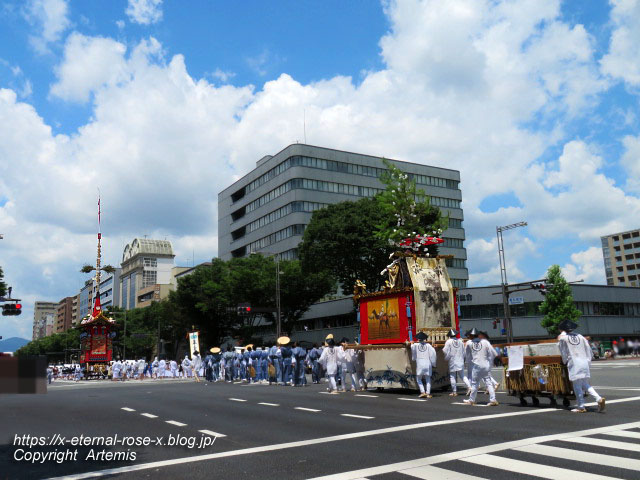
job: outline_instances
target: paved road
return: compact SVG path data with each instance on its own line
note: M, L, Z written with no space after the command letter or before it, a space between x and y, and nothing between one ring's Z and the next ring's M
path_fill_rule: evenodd
M445 394L436 394L433 399L420 402L412 392L371 392L326 395L323 386L312 385L304 388L219 383L211 384L169 380L116 383L58 383L51 386L47 395L0 396L0 477L37 479L77 475L69 478L90 478L101 474L124 478L260 478L287 479L330 478L343 479L444 478L443 472L455 472L455 478L525 479L538 478L588 479L601 478L640 479L640 360L594 363L592 382L607 399L607 413L572 414L564 409L550 408L544 398L539 408L520 406L518 399L499 393L499 407L469 407ZM103 438L146 437L163 445L135 446L71 446L72 437L81 435ZM76 459L32 464L14 460L14 454L63 454L77 450ZM49 437L45 441L63 444L29 447L15 444L26 434ZM119 453L129 459L100 459L101 451ZM178 439L196 441L193 447L167 444ZM211 443L201 449L200 442Z

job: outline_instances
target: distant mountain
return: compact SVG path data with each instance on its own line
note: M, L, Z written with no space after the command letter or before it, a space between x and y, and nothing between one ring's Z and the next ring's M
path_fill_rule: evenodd
M30 342L23 338L16 337L12 337L4 340L0 340L0 352L13 352L18 349Z

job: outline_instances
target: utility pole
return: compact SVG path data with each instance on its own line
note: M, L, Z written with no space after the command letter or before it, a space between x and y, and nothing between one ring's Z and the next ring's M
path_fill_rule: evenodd
M280 254L276 254L276 298L277 320L277 327L276 338L280 338L281 334L281 314L280 291Z
M513 332L509 307L509 293L507 288L508 284L505 258L504 254L503 231L510 230L515 228L527 226L527 222L520 222L505 226L496 226L498 248L500 268L504 315L506 334L507 332L507 343L513 343Z
M128 311L124 310L124 327L123 346L123 360L126 360L126 340L127 320L127 312Z

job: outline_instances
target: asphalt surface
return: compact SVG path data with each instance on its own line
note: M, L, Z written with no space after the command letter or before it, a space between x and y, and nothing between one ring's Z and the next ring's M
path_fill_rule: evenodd
M302 479L329 476L333 478L443 478L446 471L477 478L508 479L552 478L609 478L640 479L640 359L593 363L592 383L607 400L607 412L578 414L549 406L548 399L540 399L540 407L521 406L518 399L499 392L497 407L461 405L463 395L453 398L436 391L432 399L418 402L415 392L396 391L325 394L326 384L312 385L302 388L168 380L115 382L54 382L46 395L0 395L0 479L32 479L61 477L88 478L106 474L112 478L221 478ZM113 446L71 444L74 438L82 435L98 442L115 438L126 443ZM76 457L30 464L32 455L72 455ZM24 446L25 435L44 436L46 445ZM149 437L150 446L126 445L134 437ZM99 456L117 451L123 459L106 459ZM195 445L168 445L172 441L193 441ZM478 395L479 403L486 403L487 395Z

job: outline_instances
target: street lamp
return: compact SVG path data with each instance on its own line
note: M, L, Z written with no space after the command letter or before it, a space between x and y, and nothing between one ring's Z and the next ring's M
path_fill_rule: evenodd
M522 221L517 223L505 226L498 226L496 227L500 267L503 304L505 323L505 327L507 334L507 342L509 343L513 342L513 332L508 302L507 283L508 285L507 277L505 256L504 255L504 248L502 232L520 227L527 226L527 222Z

